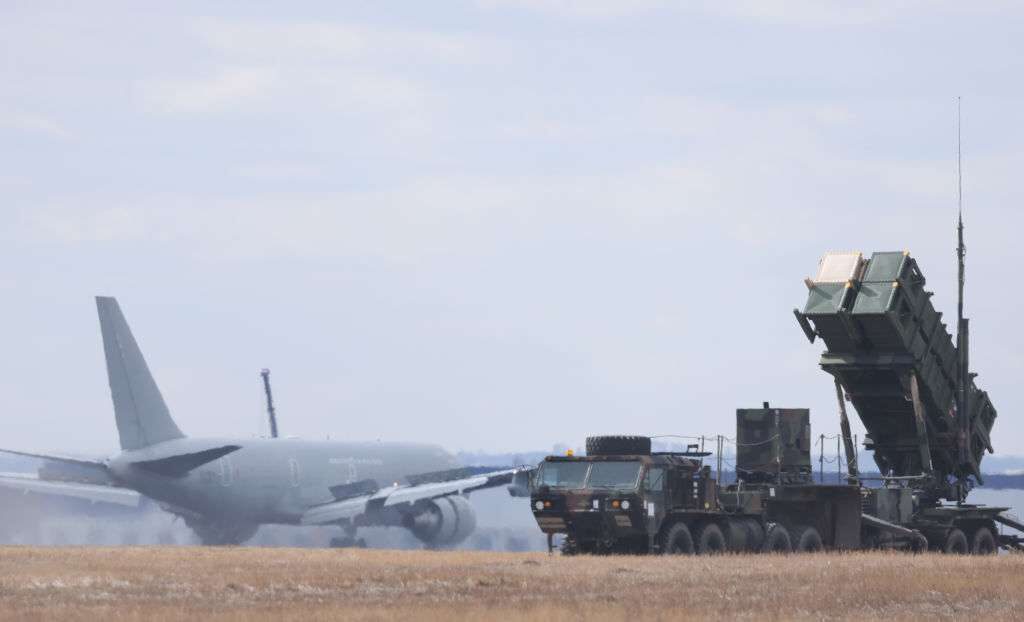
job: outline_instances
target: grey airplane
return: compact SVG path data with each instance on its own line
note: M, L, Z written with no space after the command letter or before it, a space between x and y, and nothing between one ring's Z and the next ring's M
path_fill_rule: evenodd
M106 460L97 461L8 450L0 451L46 459L50 476L0 475L0 487L127 505L138 504L145 496L155 501L165 510L181 517L205 545L242 544L263 524L337 525L344 531L335 544L354 544L360 526L389 526L407 528L428 546L451 546L464 540L475 528L475 514L466 497L471 491L511 483L521 469L459 468L452 455L435 445L370 442L313 441L289 438L257 439L187 437L174 422L115 298L96 298L121 453Z

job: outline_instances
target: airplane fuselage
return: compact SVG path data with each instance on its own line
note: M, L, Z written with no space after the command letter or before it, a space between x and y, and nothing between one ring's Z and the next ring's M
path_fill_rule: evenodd
M451 471L459 466L452 455L435 445L370 442L359 443L287 439L188 438L172 417L116 299L100 296L96 302L121 453L105 461L13 452L49 460L74 476L57 482L39 481L27 488L24 478L8 481L0 476L0 485L95 500L137 505L141 494L182 518L204 544L223 545L244 543L265 523L340 526L346 535L337 544L347 546L360 543L355 538L356 529L365 526L401 526L431 546L449 546L465 540L475 528L475 515L464 495L476 490L508 483L517 471L513 469Z
M313 441L298 439L198 439L185 438L159 443L140 450L123 452L109 461L109 469L119 483L153 499L206 517L255 524L295 524L310 507L334 501L330 487L374 479L381 488L406 482L406 476L455 468L457 464L451 455L438 446L401 443ZM138 463L207 450L236 444L239 449L177 477L158 474L139 467Z

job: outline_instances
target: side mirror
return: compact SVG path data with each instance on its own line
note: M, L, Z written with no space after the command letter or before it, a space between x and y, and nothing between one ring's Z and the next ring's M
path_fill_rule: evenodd
M530 497L532 485L532 476L536 469L528 469L516 472L513 476L511 482L507 488L511 497Z

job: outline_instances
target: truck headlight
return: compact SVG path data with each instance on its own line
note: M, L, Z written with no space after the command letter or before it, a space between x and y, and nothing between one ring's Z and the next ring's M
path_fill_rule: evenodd
M539 511L543 510L544 508L544 502L540 500L537 500L534 504L535 509Z
M624 510L629 510L631 505L629 501L630 500L623 500L621 503L621 508Z

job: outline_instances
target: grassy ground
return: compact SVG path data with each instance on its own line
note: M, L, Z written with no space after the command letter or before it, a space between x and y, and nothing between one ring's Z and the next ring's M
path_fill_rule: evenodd
M9 548L0 548L0 619L173 619L203 617L231 620L288 619L445 620L453 617L520 620L635 619L649 620L712 617L726 619L822 619L826 618L955 619L983 617L989 620L1020 619L1024 611L1024 555L978 558L876 553L787 556L561 558L547 555L462 552L229 548Z

